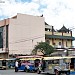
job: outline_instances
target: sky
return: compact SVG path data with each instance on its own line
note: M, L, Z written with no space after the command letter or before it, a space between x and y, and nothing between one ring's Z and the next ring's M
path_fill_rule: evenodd
M11 18L13 16L17 15L17 13L28 14L28 15L41 16L43 14L44 19L45 17L45 22L46 22L50 25L54 26L54 28L58 30L59 29L64 25L66 28L72 29L74 38L75 36L74 32L75 34L75 0L0 0L0 20L6 19L7 18Z

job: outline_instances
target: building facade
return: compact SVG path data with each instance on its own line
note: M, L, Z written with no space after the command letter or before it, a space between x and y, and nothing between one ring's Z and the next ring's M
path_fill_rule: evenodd
M63 25L64 26L60 29L56 31L53 26L51 26L46 23L45 24L45 41L47 42L55 48L55 50L59 51L60 53L61 51L61 55L64 50L68 50L71 54L73 54L75 49L73 46L73 42L75 39L75 37L72 36L72 31L68 29Z
M1 54L7 53L7 57L9 53L9 55L19 54L19 55L23 54L23 55L27 54L31 54L32 50L37 43L42 41L43 43L45 40L45 28L44 19L43 17L35 16L28 15L22 14L17 14L17 16L12 17L12 18L0 21L0 41L1 39L0 46L0 52L1 58L2 56Z
M4 20L0 21L0 58L8 58L9 49L8 48L8 29L9 19Z
M44 21L44 17L43 16L39 17L41 16L35 16L23 14L17 14L17 15L9 19L7 19L0 21L0 57L3 58L8 58L10 54L11 55L22 55L31 54L32 51L35 46L36 45L40 42L45 42L45 41L49 43L51 45L58 51L62 51L66 49L69 49L71 54L75 52L73 52L71 51L75 49L72 46L72 41L75 40L75 39L72 35L72 31L68 29L64 26L60 29L56 31L53 26L49 25Z

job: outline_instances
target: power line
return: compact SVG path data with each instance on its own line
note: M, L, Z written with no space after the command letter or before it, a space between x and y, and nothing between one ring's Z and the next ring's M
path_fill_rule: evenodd
M31 38L34 38L39 36L40 37L45 35L46 34L41 34L43 35L40 35L28 38L24 37L26 39L16 40L18 41L22 41L27 40Z
M9 44L11 44L18 43L28 41L32 40L33 41L35 39L41 38L46 36L44 34L43 36L35 37L31 39L26 39L15 42Z

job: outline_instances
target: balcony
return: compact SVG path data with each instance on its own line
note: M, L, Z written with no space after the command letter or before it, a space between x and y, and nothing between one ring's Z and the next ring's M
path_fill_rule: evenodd
M54 45L54 48L75 48L72 46L73 47L68 47L63 45Z
M54 48L65 48L64 45L54 45Z
M62 32L53 32L53 35L57 35L62 36ZM50 31L45 31L45 34L50 35L52 35L52 32ZM63 36L71 36L71 33L63 33Z

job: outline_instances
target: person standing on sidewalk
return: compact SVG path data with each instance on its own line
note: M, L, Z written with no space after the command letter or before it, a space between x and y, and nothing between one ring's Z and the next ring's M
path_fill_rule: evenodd
M18 61L16 59L15 66L15 72L19 71L18 70Z

